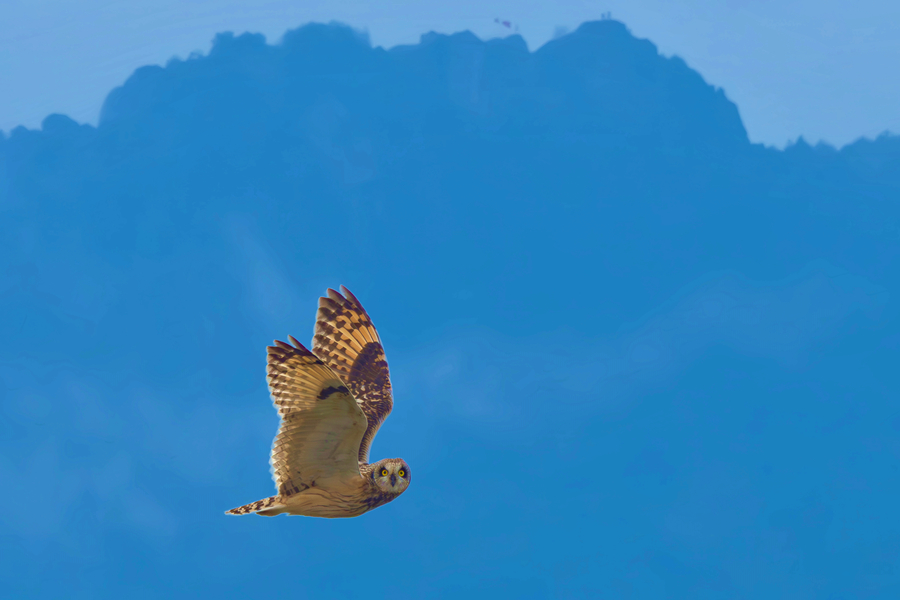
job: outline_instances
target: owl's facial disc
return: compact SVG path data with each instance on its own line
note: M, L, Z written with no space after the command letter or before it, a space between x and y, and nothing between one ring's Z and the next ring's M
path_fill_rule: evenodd
M402 493L408 487L410 480L410 473L408 465L401 459L386 459L376 464L375 468L372 474L373 480L378 488L385 493L398 494Z

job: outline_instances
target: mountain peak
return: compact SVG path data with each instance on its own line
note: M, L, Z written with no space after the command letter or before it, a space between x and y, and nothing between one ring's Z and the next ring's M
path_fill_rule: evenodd
M624 35L631 36L631 34L623 22L611 19L604 19L600 20L585 21L573 32L577 35Z
M309 23L297 28L287 31L282 38L280 46L288 49L321 46L337 46L342 45L354 47L371 49L371 43L368 33L363 30L357 30L348 25L336 21L332 21L326 24L320 23Z

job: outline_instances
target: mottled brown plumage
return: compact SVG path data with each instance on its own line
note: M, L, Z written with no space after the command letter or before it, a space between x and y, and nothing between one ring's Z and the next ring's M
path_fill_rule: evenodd
M272 448L271 465L278 495L227 511L236 515L254 513L270 516L282 513L322 517L354 517L391 501L405 491L411 479L408 465L401 459L385 459L368 465L369 447L379 427L391 410L393 403L388 369L380 339L368 315L355 297L342 286L343 295L329 288L327 297L320 298L312 353L290 335L291 345L277 340L268 349L267 377L273 402L282 420Z
M341 286L342 295L331 289L327 290L328 296L320 298L313 342L313 353L345 381L350 392L359 404L367 418L367 426L359 451L359 462L367 463L371 443L381 424L391 411L393 403L389 372L383 348L376 330L370 318L358 300L345 287Z

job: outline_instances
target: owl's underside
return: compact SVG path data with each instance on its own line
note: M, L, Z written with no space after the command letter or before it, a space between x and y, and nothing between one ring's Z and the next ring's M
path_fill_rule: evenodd
M312 353L289 335L292 345L277 340L268 349L267 377L273 402L282 420L270 459L277 495L227 511L235 515L255 513L266 516L288 514L330 518L358 516L392 500L406 490L410 481L409 466L401 459L386 459L368 465L369 447L380 425L390 412L393 403L388 369L380 339L368 315L355 297L342 286L343 295L329 288L327 297L320 297Z
M227 514L237 515L254 513L264 516L273 516L284 514L329 518L355 517L395 499L400 493L393 494L382 492L362 475L346 480L332 480L324 481L293 495L283 497L278 495L227 511ZM365 465L360 469L369 471L376 469L376 465ZM387 459L404 465L403 459Z

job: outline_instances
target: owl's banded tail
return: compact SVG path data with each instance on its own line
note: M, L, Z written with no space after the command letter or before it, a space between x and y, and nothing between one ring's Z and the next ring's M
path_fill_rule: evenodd
M274 496L235 508L228 511L224 514L240 515L256 513L265 516L274 516L282 513L285 506L281 504L279 496Z

